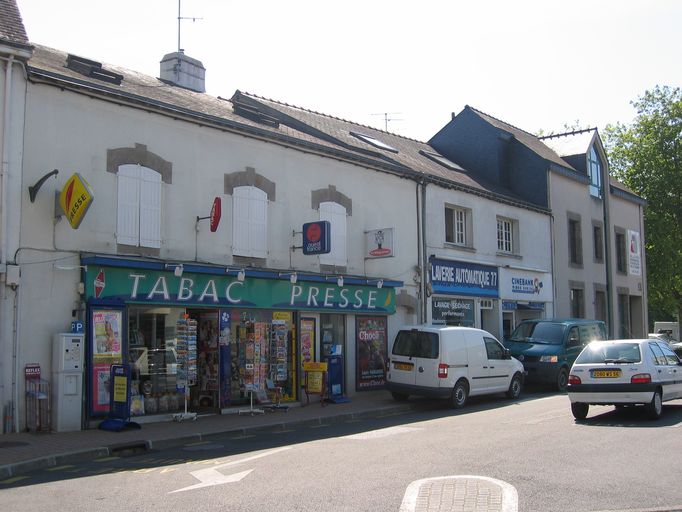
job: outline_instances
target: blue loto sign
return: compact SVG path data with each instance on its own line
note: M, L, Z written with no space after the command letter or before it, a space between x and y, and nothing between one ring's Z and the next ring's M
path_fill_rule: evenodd
M303 255L311 255L326 254L331 252L331 226L329 221L316 221L318 222L305 223L303 226Z

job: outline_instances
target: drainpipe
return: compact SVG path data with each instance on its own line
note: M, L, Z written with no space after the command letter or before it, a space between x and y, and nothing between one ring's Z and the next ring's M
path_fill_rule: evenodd
M6 63L5 84L3 130L2 169L0 175L0 185L2 188L1 208L2 224L2 232L0 242L2 249L0 264L0 269L6 272L7 258L7 242L8 238L7 233L8 226L7 213L7 207L9 160L9 138L11 117L10 112L11 107L12 83L12 73L14 61L14 55L10 55Z
M606 293L607 301L606 306L608 334L610 339L615 338L615 327L613 323L613 299L612 295L613 285L612 265L611 256L611 236L613 232L610 222L609 207L610 184L608 177L608 172L606 176L602 176L603 182L603 217L605 229L604 241L605 245L605 261L606 283Z
M422 250L421 239L422 233L421 229L420 190L420 182L415 180L415 195L416 217L417 245L417 266L420 271L420 281L417 283L419 288L418 295L417 324L423 323L422 318L422 303L424 299L422 283L424 279L424 266L422 260Z
M421 287L423 300L422 303L422 322L426 323L428 318L427 301L428 298L427 293L428 282L430 278L429 273L429 264L427 256L426 225L426 183L422 180L421 185L421 240L422 258Z

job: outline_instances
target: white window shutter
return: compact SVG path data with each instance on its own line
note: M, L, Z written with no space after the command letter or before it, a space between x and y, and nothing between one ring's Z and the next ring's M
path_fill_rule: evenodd
M251 186L250 210L251 240L252 257L261 258L267 258L267 227L268 201L266 192Z
M250 214L249 207L250 187L235 187L233 190L233 239L232 243L233 251L233 255L250 257L251 255L249 240L249 234L250 226L249 218Z
M346 248L347 240L347 217L345 207L337 203L329 202L322 202L319 208L320 216L320 220L326 220L330 222L331 234L331 253L320 255L320 263L329 265L342 266L347 266L347 252Z
M131 164L126 164L119 167L118 172L117 209L117 220L116 239L118 244L122 244L135 246L139 246L139 214L140 208L139 187L140 173L139 166Z
M140 245L145 247L160 248L161 244L161 200L162 182L161 175L157 172L145 167L141 167L140 196Z

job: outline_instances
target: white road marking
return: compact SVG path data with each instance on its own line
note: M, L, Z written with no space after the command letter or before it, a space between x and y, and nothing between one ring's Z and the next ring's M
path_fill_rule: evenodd
M434 509L442 509L437 505L442 505L447 509L451 509L454 501L455 493L463 491L468 501L478 504L478 499L484 501L492 499L490 491L477 492L480 487L499 487L500 495L500 504L499 511L504 512L518 512L518 493L512 485L503 481L481 476L461 475L446 476L427 478L411 482L405 493L399 512L412 512L416 510L418 499L421 498L420 502L427 501L431 499L440 501L439 504L434 503ZM442 487L448 481L456 486L455 492L450 488L444 493ZM432 496L430 493L429 486L441 486ZM423 486L428 489L420 496L420 490ZM460 484L458 490L456 484ZM485 507L486 511L490 507Z
M189 473L201 482L200 483L173 491L168 493L173 493L186 491L211 486L237 482L244 478L253 471L252 469L238 473L228 475L224 475L218 471L218 469L244 463L258 459L290 449L292 447L287 446L268 451L260 454L219 465L212 468L202 469Z
M381 429L341 437L345 439L364 440L381 438L401 434L414 432L423 430L422 428L408 427L388 427L390 428Z

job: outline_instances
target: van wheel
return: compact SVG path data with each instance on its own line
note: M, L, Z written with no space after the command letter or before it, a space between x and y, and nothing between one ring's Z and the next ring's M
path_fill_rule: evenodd
M573 402L571 405L571 410L573 415L576 420L583 420L587 417L589 409L589 404Z
M654 394L652 398L651 402L645 405L645 410L647 415L649 419L656 420L660 418L662 414L662 399L660 390L657 390Z
M522 391L522 382L521 375L517 373L513 377L510 383L509 389L506 393L507 397L514 399L518 399Z
M556 382L556 386L559 391L566 391L568 385L569 375L567 367L562 367L559 371Z
M391 392L391 394L394 400L399 402L403 402L407 400L409 396L408 394L396 392Z
M457 382L454 387L450 398L451 406L454 408L461 408L465 405L468 398L468 386L465 380L462 379Z

